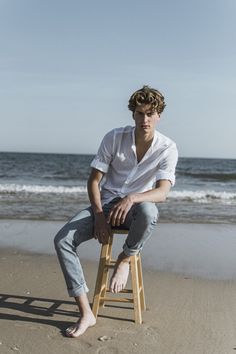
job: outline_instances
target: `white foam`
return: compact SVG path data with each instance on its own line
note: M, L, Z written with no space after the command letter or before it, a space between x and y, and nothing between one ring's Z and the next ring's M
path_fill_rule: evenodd
M236 193L232 193L223 191L219 191L219 192L212 190L202 190L194 191L188 190L184 190L182 191L171 191L169 195L170 200L171 199L176 199L189 201L202 203L223 202L228 204L229 203L236 203Z
M184 190L182 191L171 191L168 197L169 199L201 203L213 203L218 202L228 204L236 204L236 193L232 193L223 191L205 190L191 191L193 190ZM44 194L76 194L87 193L87 189L86 186L75 186L69 187L63 186L41 185L30 185L22 184L24 185L16 184L0 184L0 193L21 193Z
M85 193L87 192L87 188L83 186L66 187L64 186L54 186L48 185L50 186L40 185L29 185L9 184L1 184L0 187L0 193L33 193L40 194L44 193L61 194L68 194Z

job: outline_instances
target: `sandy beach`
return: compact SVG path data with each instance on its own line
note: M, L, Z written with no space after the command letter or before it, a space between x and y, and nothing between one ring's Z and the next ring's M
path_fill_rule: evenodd
M64 282L52 244L53 237L63 222L0 220L0 253L1 291L0 352L4 354L16 352L25 354L36 353L125 353L196 354L232 354L236 352L236 307L235 303L236 283L235 237L236 233L236 225L210 224L160 224L156 232L143 251L144 284L148 310L143 313L143 325L135 325L132 319L132 310L108 306L101 310L96 326L89 329L80 339L70 339L63 336L62 331L71 323L75 322L79 315L73 299L68 297ZM81 247L80 252L83 266L90 291L89 298L92 300L100 247L94 239ZM119 250L123 242L120 238L115 245L115 253Z

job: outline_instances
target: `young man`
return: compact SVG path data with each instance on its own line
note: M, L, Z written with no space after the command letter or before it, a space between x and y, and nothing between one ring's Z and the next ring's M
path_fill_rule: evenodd
M132 111L135 127L129 126L115 129L107 133L103 139L97 154L91 164L92 169L88 182L88 193L91 206L80 212L67 223L58 233L55 238L55 246L66 282L69 295L75 297L81 316L78 322L66 330L66 335L70 337L78 337L95 324L96 320L91 310L87 296L88 289L84 277L77 251L79 244L90 239L94 238L104 245L107 241L111 228L121 226L130 230L117 262L110 283L110 291L117 293L125 287L129 272L129 264L130 256L140 252L144 244L151 235L157 223L158 215L156 204L165 200L171 187L175 181L175 169L177 161L177 150L174 142L155 130L156 126L165 107L164 97L160 92L147 86L145 86L130 97L128 108Z

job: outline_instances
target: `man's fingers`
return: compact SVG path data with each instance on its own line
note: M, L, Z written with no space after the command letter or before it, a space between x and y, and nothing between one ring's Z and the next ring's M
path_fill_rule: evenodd
M107 219L107 223L110 224L112 218L113 212L113 210L111 210L108 215Z
M127 212L124 211L121 218L121 224L123 224L124 223L126 218Z
M107 219L107 223L110 223L114 216L115 208L114 210L114 206L110 211Z
M122 225L123 215L124 211L122 210L120 210L118 214L117 221L118 219L119 227L121 223Z
M122 209L118 209L114 215L112 219L112 225L115 226L120 226L121 222L122 224L122 220L123 216L122 218L123 213L124 213Z
M118 211L117 207L116 209L113 209L111 213L111 222L112 226L116 226L116 222Z
M102 240L102 244L107 244L108 242L108 235L106 234L107 235L103 235Z
M123 199L111 209L107 219L107 222L113 226L119 226L124 223L127 215L129 211L133 204L127 198L123 198Z
M119 226L124 223L127 215L128 211L130 208L127 211L127 208L123 207L120 205L115 205L111 210L109 214L107 219L107 223L111 224L114 228L114 226Z
M110 234L109 231L102 231L98 233L97 232L96 239L98 239L99 243L101 244L105 244L109 241L108 240Z

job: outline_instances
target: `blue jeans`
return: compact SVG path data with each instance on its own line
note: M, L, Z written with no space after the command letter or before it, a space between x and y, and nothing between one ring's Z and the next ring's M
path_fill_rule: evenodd
M89 291L84 276L83 272L77 252L77 247L83 242L93 239L94 215L91 207L88 207L77 214L58 232L54 240L56 250L58 257L65 279L69 296L74 297L78 296ZM155 204L150 202L142 202L133 206L128 213L125 222L122 227L130 230L123 246L123 251L128 257L139 253L147 239L150 237L153 230L157 224L158 216L158 210ZM117 202L121 198L115 198L109 203L104 205L103 208L104 214L107 216L110 210Z

